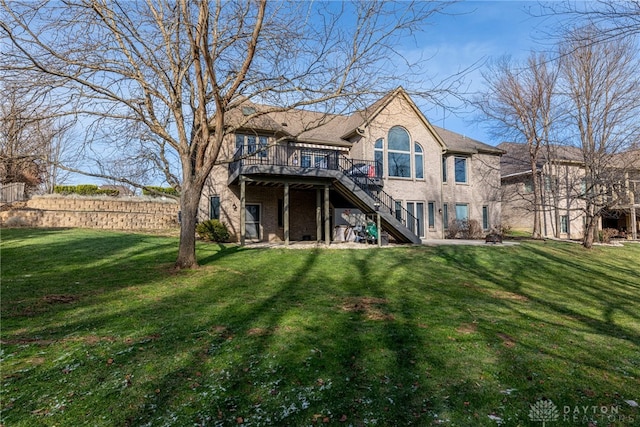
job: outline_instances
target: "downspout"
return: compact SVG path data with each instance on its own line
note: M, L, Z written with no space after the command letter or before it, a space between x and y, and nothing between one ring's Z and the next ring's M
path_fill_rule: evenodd
M565 187L566 203L566 207L567 229L567 239L571 241L571 217L570 213L571 197L569 186L569 165L565 163Z
M545 185L544 168L543 168L538 176L540 192L540 199L541 213L543 221L543 237L548 237L547 230L547 216L545 200L545 195L546 189Z
M444 156L447 151L443 148L441 152L440 167L441 171L440 172L440 207L440 211L441 215L440 215L442 227L441 228L441 239L445 239L445 232L444 209L444 179L443 181L444 170L443 161L445 158Z
M551 193L553 198L553 223L555 228L554 233L554 237L560 238L560 175L560 165L555 163L555 171L553 168L554 163L552 161L551 178L551 185L553 189Z
M638 226L637 228L638 223L636 215L636 207L635 194L634 192L637 187L635 182L634 185L634 191L630 191L630 202L631 206L630 211L632 224L632 236L633 240L638 240Z

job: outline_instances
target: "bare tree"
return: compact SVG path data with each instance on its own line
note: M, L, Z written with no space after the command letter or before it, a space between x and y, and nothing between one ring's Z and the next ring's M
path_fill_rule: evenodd
M63 140L70 125L69 120L62 120L58 115L56 106L48 103L46 90L28 91L22 88L8 85L4 81L0 86L3 96L2 102L0 106L0 182L4 183L19 182L25 183L25 188L27 195L40 191L48 191L51 183L54 183L59 174L52 165L57 164L63 153Z
M597 32L590 34L588 39L582 40L591 43L601 42L623 38L636 37L640 35L640 0L615 1L605 0L596 0L584 2L567 1L557 2L547 2L542 7L543 13L556 16L562 14L573 19L565 21L567 26L583 25L591 25ZM566 27L559 30L566 31Z
M640 129L637 118L640 111L640 79L640 72L637 55L637 47L628 39L614 39L597 43L592 42L602 32L597 28L588 25L568 33L561 47L561 70L563 94L566 98L566 115L569 119L567 130L574 132L567 135L581 149L585 175L582 195L586 224L583 245L588 248L592 246L599 222L604 212L619 203L625 196L620 190L619 182L624 180L625 171L629 166L624 155L637 141Z
M70 178L71 173L65 165L73 165L77 157L74 145L69 143L71 139L70 135L75 124L73 120L63 120L57 120L55 130L50 135L48 148L42 155L44 166L46 170L44 179L41 185L41 191L46 194L50 194L54 193L55 187L66 182Z
M541 238L541 215L542 211L540 182L537 178L539 157L543 146L549 146L550 137L555 118L554 113L554 93L558 74L557 63L548 59L545 55L532 52L524 64L517 64L507 57L501 59L491 65L482 73L485 83L485 91L477 96L474 103L481 112L484 119L488 119L493 133L502 137L511 137L518 141L525 141L528 151L528 166L531 172L531 181L532 197L526 198L533 213L533 223L532 238Z
M139 138L151 160L161 166L167 182L179 186L182 223L177 268L189 268L197 265L195 254L195 225L198 202L207 177L216 163L229 160L218 158L225 136L235 131L225 118L247 98L275 106L274 111L316 105L329 113L345 111L370 93L388 90L396 75L406 70L388 66L402 59L396 50L399 39L421 29L426 19L445 7L445 3L417 2L268 2L264 0L225 1L122 1L72 0L63 2L2 0L5 17L0 29L11 42L11 49L5 53L17 78L43 73L56 82L59 96L68 96L76 115L93 117L97 120L87 126L92 155L119 152L105 134L128 136L123 141ZM170 164L171 155L178 159L179 167Z

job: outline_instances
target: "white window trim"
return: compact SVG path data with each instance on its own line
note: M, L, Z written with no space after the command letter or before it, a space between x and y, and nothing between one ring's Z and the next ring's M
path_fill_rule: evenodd
M464 156L454 156L454 163L453 167L454 175L454 181L456 185L469 185L470 181L470 157ZM464 159L465 163L465 180L464 182L460 181L457 180L456 175L456 160L459 159Z
M415 180L414 149L412 145L412 140L410 132L404 126L398 125L392 125L387 131L387 138L383 139L383 149L385 160L385 164L387 168L387 176L389 179L404 180ZM409 154L409 168L410 168L408 177L392 175L390 173L391 168L391 164L389 160L389 153L405 154ZM391 129L396 127L400 128L405 131L408 137L409 141L409 151L404 151L392 149L389 148L389 133ZM384 142L386 140L386 145Z

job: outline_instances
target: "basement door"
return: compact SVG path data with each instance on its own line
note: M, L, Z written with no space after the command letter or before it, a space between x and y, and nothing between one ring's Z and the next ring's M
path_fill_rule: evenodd
M257 241L261 240L260 232L261 218L261 205L257 204L246 204L245 209L246 214L245 227L245 233L246 239L251 240Z

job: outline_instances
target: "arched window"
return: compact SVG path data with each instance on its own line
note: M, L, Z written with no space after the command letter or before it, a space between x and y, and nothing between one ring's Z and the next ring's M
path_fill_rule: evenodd
M424 174L423 151L421 146L415 142L414 147L415 179L424 179Z
M383 139L381 138L375 142L374 149L374 159L376 163L376 177L382 177L384 168Z
M410 140L408 132L403 127L395 126L389 130L388 137L388 172L389 176L400 177L411 177L411 155Z

